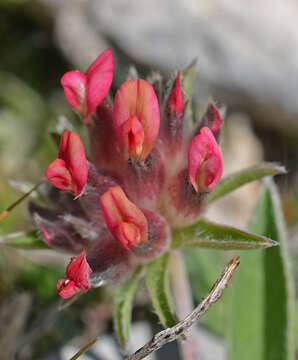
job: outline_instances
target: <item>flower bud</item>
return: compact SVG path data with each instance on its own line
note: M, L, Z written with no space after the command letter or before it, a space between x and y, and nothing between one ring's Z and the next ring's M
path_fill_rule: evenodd
M121 188L118 186L111 188L99 198L99 200L106 223L112 234L129 250L132 245L135 246L141 243L146 243L148 239L148 226L147 219L139 208L127 198L125 194Z
M86 183L88 175L88 167L83 144L80 138L76 133L66 130L64 130L61 138L59 150L58 159L54 160L48 167L45 174L51 183L56 187L63 190L69 190L74 192L76 197L80 195Z
M152 150L158 135L160 123L160 116L158 100L151 84L144 80L140 79L126 81L117 91L114 102L113 117L114 127L119 141L121 145L131 157L135 158L141 162L143 162Z
M180 85L180 71L179 71L176 78L169 100L168 105L168 110L170 114L175 115L178 119L182 115L183 109L183 97Z
M216 140L218 140L219 135L222 125L222 119L218 110L215 105L211 103L208 107L206 112L201 122L198 127L194 132L194 136L195 135L199 134L201 129L206 126L207 127L211 130Z
M90 289L89 276L92 272L92 271L86 259L86 254L84 250L80 256L72 258L69 264L66 269L66 279L60 279L57 284L57 292L62 298L66 299L74 295L82 290L87 291Z
M44 237L43 239L49 246L62 249L73 253L77 253L81 252L91 239L92 234L95 232L87 221L82 218L48 209L31 202L29 205L29 211L36 225L41 231Z
M86 123L89 116L101 102L107 94L110 88L112 82L114 65L113 54L111 50L107 49L93 62L84 74L77 70L68 72L62 77L61 82L64 89L65 95L70 104L76 109L83 118L83 122Z
M204 127L200 130L200 134L193 138L190 144L188 152L188 170L190 181L196 192L205 193L211 192L221 178L223 169L222 159L220 149L211 130L208 127Z

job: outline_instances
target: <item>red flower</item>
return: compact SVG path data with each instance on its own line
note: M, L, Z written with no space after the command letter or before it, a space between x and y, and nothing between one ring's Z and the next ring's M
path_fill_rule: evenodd
M62 298L66 299L74 295L82 290L87 291L90 289L89 276L92 272L92 271L86 259L86 255L85 250L82 254L77 257L72 258L66 270L66 279L60 279L57 284L57 292Z
M143 162L149 154L153 148L158 135L160 123L160 114L158 101L152 85L143 79L127 80L117 91L114 102L113 117L114 127L118 138L120 142L127 151L129 155Z
M222 174L222 159L220 149L211 130L207 127L203 127L200 131L200 134L194 137L189 147L188 154L188 169L190 181L197 192L211 192L220 179Z
M80 138L76 133L66 130L64 130L61 139L59 149L58 159L54 160L48 167L45 174L46 176L54 186L60 189L73 191L76 197L80 195L87 181L88 175L88 167L83 144Z
M112 234L128 249L129 249L131 245L136 246L141 242L146 243L148 239L148 225L146 217L138 207L127 198L123 190L118 186L111 188L98 199L100 203L106 223Z
M70 104L76 109L83 118L83 122L86 123L86 121L89 116L101 102L107 94L110 88L112 82L114 65L113 54L111 50L107 49L91 64L85 74L83 74L79 71L75 70L68 72L62 77L61 82L64 89L65 95Z
M170 113L175 113L177 118L181 116L183 109L183 97L180 85L180 71L179 71L176 78L172 91L170 95L168 106Z

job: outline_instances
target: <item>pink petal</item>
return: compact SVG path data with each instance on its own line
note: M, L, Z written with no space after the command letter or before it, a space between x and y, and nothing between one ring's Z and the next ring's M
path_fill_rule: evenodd
M208 127L203 127L200 132L200 134L194 137L190 144L188 154L188 167L189 177L192 184L197 192L211 192L220 179L222 174L222 159L220 150L212 132Z
M111 50L107 49L92 63L88 69L85 74L87 79L87 110L85 118L89 116L101 102L107 94L110 88L112 82L113 76L114 63L113 54Z
M81 291L81 288L76 287L74 281L67 279L60 279L57 284L57 292L62 298L67 299L71 297L77 293Z
M61 83L64 89L65 95L70 104L82 115L85 113L86 93L87 80L84 74L77 70L76 70L65 73L61 79Z
M71 179L72 189L75 193L77 197L82 191L87 181L88 175L88 165L87 160L85 155L84 146L80 138L76 133L64 129L61 139L59 149L59 158L63 159L68 170L71 175Z
M148 239L148 225L146 217L138 207L128 199L122 189L119 186L111 188L99 198L99 200L107 226L111 232L124 246L128 248L132 245L134 246L140 242L146 243Z
M67 267L66 272L66 277L75 282L75 286L86 291L90 289L89 279L89 275L93 272L92 271L86 259L86 255L85 250L82 254L77 257L72 258L70 263Z
M72 179L72 177L68 169L67 169L65 161L61 159L56 159L49 165L46 171L45 175L52 184L56 187L63 190L73 190Z
M142 152L140 157L140 161L144 161L153 148L158 135L160 123L160 114L158 101L153 88L147 81L140 79L126 81L118 90L115 97L113 113L113 117L114 127L120 142L124 144L123 125L130 119L131 115L135 115L143 126L144 132L144 140Z
M170 95L169 103L168 104L169 110L172 114L174 112L178 119L181 115L183 110L183 97L180 85L180 70L177 75L174 86Z

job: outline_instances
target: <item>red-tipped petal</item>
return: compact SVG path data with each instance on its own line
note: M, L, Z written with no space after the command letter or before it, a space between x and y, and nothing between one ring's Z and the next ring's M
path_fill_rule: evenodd
M222 174L222 159L220 150L212 132L208 127L203 127L200 132L200 134L194 137L189 147L188 156L188 169L190 181L197 192L211 192L213 189L220 179Z
M140 161L144 161L151 151L154 145L158 135L160 123L160 112L157 97L151 84L144 80L140 79L134 80L127 80L118 90L115 97L113 113L113 120L115 129L120 142L125 144L125 135L123 132L124 124L130 119L132 115L136 116L139 122L142 124L144 133L144 140L140 157Z
M60 279L57 284L56 291L57 289L57 292L62 298L67 299L71 297L82 290L80 288L76 286L75 285L74 281L67 279Z
M77 197L81 193L87 181L88 175L88 165L87 160L85 155L84 146L80 138L76 133L65 130L62 136L68 138L67 146L64 150L63 155L59 147L59 157L61 155L62 159L64 159L70 172L72 176L72 181L75 194Z
M110 88L112 82L113 76L114 63L113 54L111 50L107 49L92 63L88 69L85 74L87 79L87 109L86 118L90 115L101 102L107 94Z
M77 70L75 70L66 73L61 79L61 83L64 89L65 95L70 104L82 115L85 113L85 104L86 96L87 80L84 74Z
M88 175L88 164L86 158L83 144L80 138L76 133L66 130L64 130L61 139L59 149L59 158L53 161L49 166L46 172L46 176L52 183L57 188L65 190L72 190L76 196L79 196L83 189L87 181Z
M71 261L67 267L66 271L66 275L69 279L74 281L76 287L77 287L84 290L84 291L88 291L90 289L89 280L89 276L92 272L92 271L86 259L86 253L82 251L82 254L77 257L72 258Z
M122 189L119 186L111 188L99 198L99 200L104 216L107 225L111 232L124 246L128 248L132 245L136 246L139 242L146 243L148 238L148 225L146 217L138 207L128 199Z
M56 159L49 165L46 171L45 175L52 184L59 189L66 190L73 190L72 177L68 169L67 169L65 161L61 159Z
M178 119L181 115L183 110L183 97L180 85L180 71L179 71L176 78L172 91L170 95L168 106L170 113L175 113Z

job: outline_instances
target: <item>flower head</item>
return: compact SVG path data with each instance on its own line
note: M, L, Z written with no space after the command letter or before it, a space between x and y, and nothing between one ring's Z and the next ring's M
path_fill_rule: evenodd
M84 74L77 70L75 70L68 72L62 77L61 82L64 89L65 95L70 104L74 107L83 118L83 122L86 123L87 119L101 102L107 94L110 88L112 82L114 65L113 54L111 50L107 49L93 62Z
M90 161L87 162L82 141L76 133L65 130L61 138L58 157L49 166L45 174L52 184L47 192L52 205L51 209L31 203L28 210L48 246L82 255L72 259L66 270L66 278L58 281L57 290L61 297L67 298L82 290L123 281L131 274L138 264L150 261L165 253L171 246L173 230L194 224L204 212L208 202L208 194L220 179L222 172L222 161L217 139L221 125L221 119L215 106L211 104L203 119L194 129L191 125L189 106L190 87L184 79L182 83L180 71L167 92L162 90L162 76L152 77L152 84L142 79L134 79L124 82L117 91L114 100L107 94L113 77L113 54L107 49L89 68L85 74L75 71L65 74L61 81L70 104L83 116L83 122L87 125L90 139ZM69 190L78 197L75 202Z
M46 176L54 186L60 189L73 191L76 197L80 195L87 181L88 175L88 166L85 154L84 147L80 138L76 133L64 129L61 139L59 149L58 159L54 160L48 167L45 174Z
M81 291L82 290L87 291L90 289L89 280L89 276L92 272L92 271L86 259L86 253L82 251L82 254L77 257L72 258L69 264L66 269L66 279L60 279L57 284L57 291L61 297L66 299Z
M222 174L222 159L220 150L211 130L207 127L203 127L200 131L200 134L194 137L190 144L188 152L188 169L190 181L196 191L203 193L212 191L220 179Z
M160 123L160 116L158 100L151 84L144 80L140 79L126 81L117 91L114 102L113 117L114 126L118 139L129 155L137 159L141 162L145 160L153 148L158 135Z

